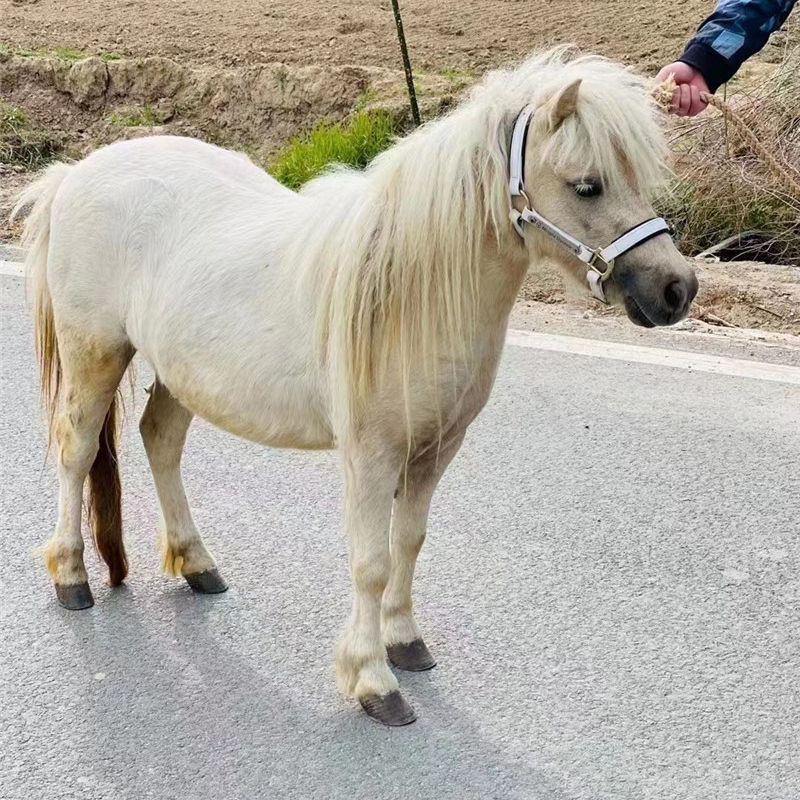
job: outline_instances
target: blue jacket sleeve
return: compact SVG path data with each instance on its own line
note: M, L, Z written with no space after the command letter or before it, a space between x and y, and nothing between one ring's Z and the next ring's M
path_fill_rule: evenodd
M713 92L735 74L745 60L763 48L771 34L780 28L795 5L796 0L720 0L712 14L702 23L695 36L691 39L679 60L691 65L700 72Z

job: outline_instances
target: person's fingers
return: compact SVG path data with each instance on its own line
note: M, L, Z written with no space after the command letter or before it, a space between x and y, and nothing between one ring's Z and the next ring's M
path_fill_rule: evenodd
M687 112L689 116L695 116L704 110L707 105L706 101L701 98L699 88L695 86L691 86L690 104Z
M672 99L671 109L671 113L677 114L679 110L680 100L680 92L679 87L676 87L673 92Z
M682 86L677 86L673 92L672 107L672 113L678 115L682 115L681 107L682 99Z
M701 91L707 90L706 82L700 73L692 67L682 62L675 62L662 68L656 77L657 83L663 83L672 77L677 85L672 98L672 112L678 116L693 116L704 110L707 104L701 96Z
M673 98L673 109L675 114L679 116L684 116L688 115L691 104L691 87L687 84L678 85L675 95L677 96L677 103Z

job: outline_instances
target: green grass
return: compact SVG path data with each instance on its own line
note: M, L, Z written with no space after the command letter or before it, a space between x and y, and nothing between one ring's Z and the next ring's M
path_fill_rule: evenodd
M77 61L87 57L87 54L76 49L61 47L56 47L49 52L54 56L66 60L73 61Z
M160 125L163 121L161 115L150 104L146 104L138 108L132 108L113 112L108 119L113 124L125 127L150 127Z
M370 111L360 110L343 123L322 122L307 134L290 140L276 155L268 167L271 174L288 188L297 189L333 164L341 164L362 169L379 153L388 148L397 132L397 124L392 115L384 111Z
M18 56L29 57L37 55L37 51L26 48L13 48L2 42L0 42L0 56Z
M5 132L12 131L28 124L28 118L22 110L4 101L0 101L0 131Z
M52 160L60 148L59 143L39 127L31 123L23 111L7 102L0 100L0 163L23 167L27 169L37 169Z
M114 61L119 60L123 57L116 53L103 51L96 53L89 53L77 49L64 47L44 48L35 48L11 47L0 41L0 56L40 57L49 56L58 58L69 61L78 61L93 56L98 57L105 61Z
M358 97L353 107L353 112L356 113L366 110L367 106L373 103L377 100L377 94L374 89L369 89Z
M473 71L454 68L445 68L438 73L449 81L452 91L459 91L472 83L475 79L475 75Z

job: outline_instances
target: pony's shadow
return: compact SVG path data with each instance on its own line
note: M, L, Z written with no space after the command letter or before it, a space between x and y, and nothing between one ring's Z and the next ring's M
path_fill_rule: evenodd
M121 797L197 798L339 798L543 798L567 800L568 794L537 769L494 745L475 721L444 699L440 691L415 675L412 695L422 701L424 713L415 725L401 729L385 729L368 720L353 702L340 699L333 687L329 642L322 644L313 692L304 694L286 675L287 670L306 669L277 635L265 660L278 668L276 676L261 660L265 652L249 645L232 647L227 634L242 627L225 625L224 618L242 614L236 591L214 597L196 596L183 587L169 590L161 599L142 606L129 588L122 587L106 594L100 614L68 616L65 622L83 642L82 654L90 674L102 670L107 678L85 690L86 729L79 738L104 783L116 786ZM158 608L162 624L155 628L146 616ZM165 640L163 622L167 622L169 633Z

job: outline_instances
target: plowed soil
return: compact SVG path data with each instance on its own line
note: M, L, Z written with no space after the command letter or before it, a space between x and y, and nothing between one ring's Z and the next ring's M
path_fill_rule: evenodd
M390 1L342 0L333 3L322 0L272 0L268 2L201 0L1 0L0 5L0 39L12 47L42 48L64 47L87 51L108 51L128 56L164 56L186 63L229 65L272 62L400 67ZM685 41L714 4L708 0L682 0L678 2L600 0L400 0L411 56L421 69L479 71L523 56L534 48L573 42L588 50L638 64L642 69L653 70L678 56Z

